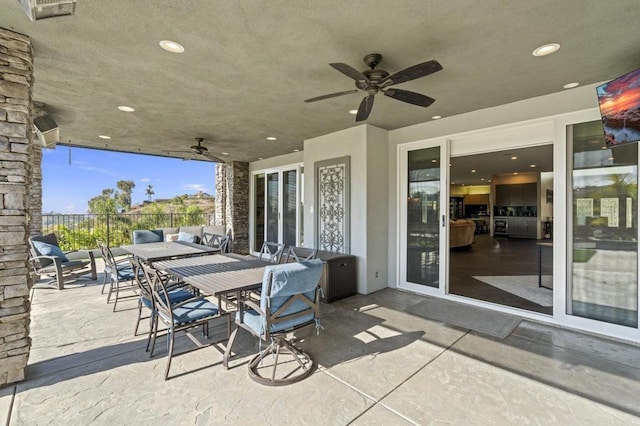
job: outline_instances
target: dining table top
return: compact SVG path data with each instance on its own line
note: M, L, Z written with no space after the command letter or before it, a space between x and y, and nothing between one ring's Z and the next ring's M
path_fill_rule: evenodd
M219 252L219 249L199 244L182 241L169 241L165 242L158 242L141 244L127 245L120 247L125 251L141 259L146 262L155 262L161 260L186 257L208 255Z
M160 261L153 264L154 268L164 271L178 277L188 284L200 289L204 293L216 296L223 296L230 293L260 288L264 277L265 267L273 264L253 257L229 253L206 256L181 258Z

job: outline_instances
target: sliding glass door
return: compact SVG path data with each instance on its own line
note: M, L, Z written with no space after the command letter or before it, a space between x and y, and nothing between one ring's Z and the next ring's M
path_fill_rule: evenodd
M412 290L423 291L427 288L438 289L433 291L443 291L444 275L445 269L440 261L446 258L441 256L441 250L444 245L446 214L442 200L446 197L446 189L443 184L446 180L442 166L442 146L438 145L428 147L402 150L403 163L401 174L400 236L401 252L399 261L400 265L400 286Z
M303 170L301 166L288 166L282 168L253 172L252 191L254 195L252 199L252 225L253 229L251 246L254 252L259 251L264 241L278 242L293 246L298 246L302 244L302 207L301 184Z

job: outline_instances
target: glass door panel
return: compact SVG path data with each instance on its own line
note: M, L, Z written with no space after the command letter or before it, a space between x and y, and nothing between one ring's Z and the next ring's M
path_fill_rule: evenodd
M409 282L438 288L440 273L439 262L440 229L439 225L440 207L440 147L433 147L408 152L408 180L406 214L407 229L406 248L406 279Z
M296 246L297 234L297 170L289 170L283 172L283 238L282 242L289 246Z
M265 174L256 174L254 177L254 236L253 241L254 251L260 251L260 250L265 239Z
M267 173L266 182L266 241L279 242L279 173Z
M571 279L567 291L568 314L631 327L638 327L638 144L629 144L606 147L601 122L595 121L569 126L568 138L572 143L573 164L572 177L572 239L568 254L571 264Z

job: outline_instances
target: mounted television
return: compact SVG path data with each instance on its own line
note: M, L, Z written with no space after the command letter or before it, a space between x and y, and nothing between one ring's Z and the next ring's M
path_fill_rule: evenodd
M611 146L640 141L640 68L597 87L597 94L604 132L607 146Z

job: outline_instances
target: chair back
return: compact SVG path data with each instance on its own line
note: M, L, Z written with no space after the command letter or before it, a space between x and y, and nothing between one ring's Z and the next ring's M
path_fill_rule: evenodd
M141 297L142 297L148 300L153 304L153 293L152 289L150 285L150 280L144 267L144 264L141 259L137 257L133 257L130 261L134 275L136 283L141 293Z
M141 244L157 242L162 242L164 237L162 230L134 230L132 236L133 244Z
M106 267L107 271L113 274L117 269L117 265L114 257L109 247L103 242L97 241L98 246L102 257Z
M60 252L63 261L67 260L64 256L64 254L59 247L59 243L55 234L51 233L46 235L29 237L29 248L31 257L34 258L34 266L38 269L44 268L54 263L51 259L37 258L44 255L53 255L50 253L43 253L38 249L37 245L46 245L55 246L51 248L57 248L56 252Z
M267 266L264 274L260 299L260 307L264 314L262 321L262 328L263 338L268 339L271 333L294 329L307 325L319 318L319 286L323 268L323 260L315 259L301 262Z
M161 314L169 323L173 323L173 313L171 307L171 301L168 289L167 288L168 275L164 275L149 265L143 264L142 266L148 287L151 292L153 303L159 314Z
M285 245L284 243L278 243L265 241L263 244L259 254L259 259L278 264L281 260Z
M222 254L228 251L229 240L230 238L229 236L218 234L204 233L202 239L201 244L219 250Z
M309 260L316 259L317 255L318 249L312 249L300 247L289 246L287 252L284 263L299 262L305 260Z

